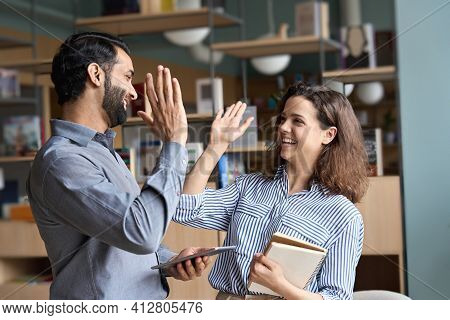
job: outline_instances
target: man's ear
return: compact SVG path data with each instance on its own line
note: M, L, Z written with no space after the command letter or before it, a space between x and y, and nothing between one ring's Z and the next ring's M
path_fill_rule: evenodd
M337 132L337 128L335 127L330 127L324 131L324 134L322 140L322 144L327 145L333 141L333 140L336 136Z
M99 87L101 86L104 78L103 71L97 63L90 63L87 69L88 73L88 78L93 85Z

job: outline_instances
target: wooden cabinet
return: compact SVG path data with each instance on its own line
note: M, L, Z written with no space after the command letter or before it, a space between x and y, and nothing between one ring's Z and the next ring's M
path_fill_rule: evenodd
M363 255L357 271L357 277L355 285L355 289L361 290L366 289L377 289L394 290L398 288L400 292L404 292L404 260L403 253L404 249L403 242L403 226L400 180L399 176L382 176L370 178L370 185L368 191L362 200L357 206L363 217L365 230L364 237Z
M36 275L43 273L47 274L51 272L50 266L44 244L39 234L37 227L34 223L15 221L0 221L0 299L48 299L50 283L46 282L26 283Z

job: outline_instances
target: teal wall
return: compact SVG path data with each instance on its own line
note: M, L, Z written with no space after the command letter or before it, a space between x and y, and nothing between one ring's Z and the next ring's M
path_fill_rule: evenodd
M405 225L409 295L415 299L450 299L450 207L448 202L450 193L450 133L448 126L450 119L450 43L449 39L450 23L450 5L448 0L396 0L396 15L398 62L402 142ZM425 17L445 3L448 4L426 18Z

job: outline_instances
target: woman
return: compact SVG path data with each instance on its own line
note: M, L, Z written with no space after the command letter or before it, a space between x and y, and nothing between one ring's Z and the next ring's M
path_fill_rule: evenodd
M249 298L258 293L249 292L247 288L249 280L262 284L286 299L352 299L355 270L361 254L363 239L363 220L354 204L360 200L367 188L367 159L360 126L348 101L343 95L321 86L308 86L302 83L296 83L289 88L280 103L280 110L277 120L277 136L276 143L282 163L273 179L258 174L240 175L233 184L219 190L205 189L208 178L219 159L231 143L243 134L252 119L247 119L241 127L239 123L245 108L245 104L237 103L217 115L212 125L210 144L186 179L182 196L174 218L176 222L194 227L228 231L223 245L237 245L236 251L224 253L217 258L209 277L210 284L220 291L218 299ZM328 253L317 275L306 289L298 288L287 281L280 266L261 254L275 232L280 232L326 248Z

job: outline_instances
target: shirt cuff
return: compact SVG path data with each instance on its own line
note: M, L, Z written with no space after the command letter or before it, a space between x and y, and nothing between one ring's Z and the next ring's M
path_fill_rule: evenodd
M173 169L181 174L186 174L187 160L187 149L183 146L176 142L164 142L159 158L159 164L164 167Z

